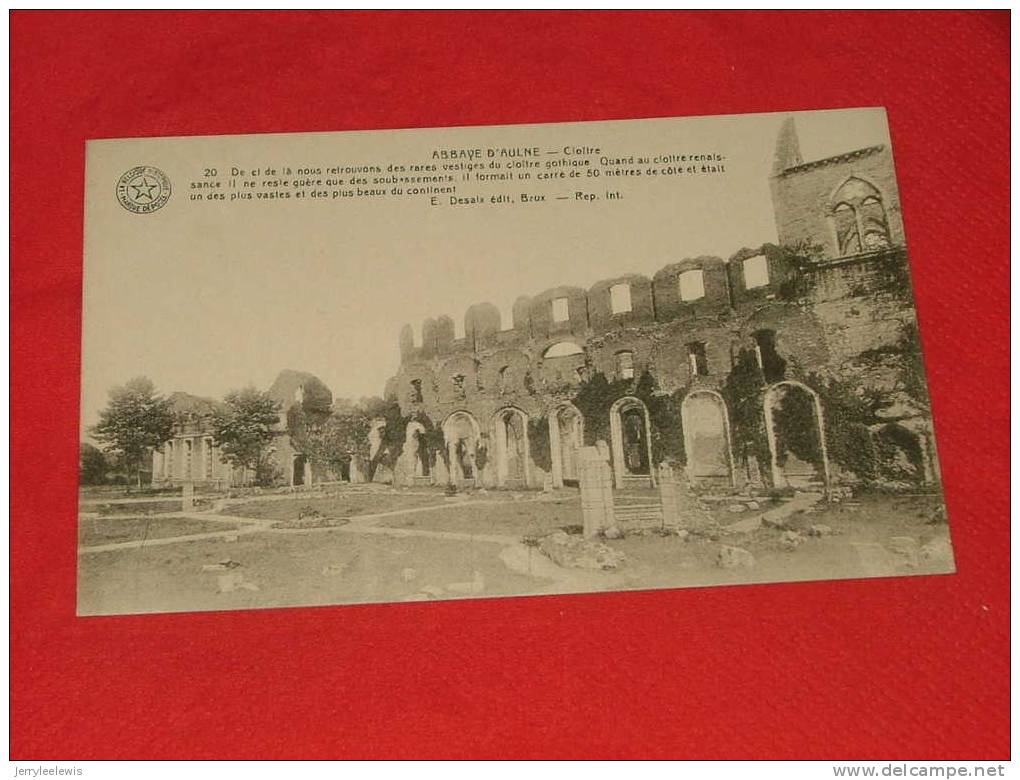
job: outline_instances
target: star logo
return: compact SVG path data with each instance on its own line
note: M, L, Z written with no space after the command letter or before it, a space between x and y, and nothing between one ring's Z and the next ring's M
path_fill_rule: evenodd
M152 166L142 165L131 169L124 174L117 183L116 194L119 202L127 210L137 214L147 214L162 208L170 198L171 192L170 180L163 171Z
M153 191L158 190L158 185L152 182L147 178L143 176L140 184L133 184L129 186L134 192L134 199L139 200L145 199L150 202L153 200Z

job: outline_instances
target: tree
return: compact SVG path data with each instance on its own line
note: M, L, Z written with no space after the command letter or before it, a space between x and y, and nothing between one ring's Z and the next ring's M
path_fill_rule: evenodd
M367 460L369 447L368 437L370 429L370 420L362 409L356 408L339 410L324 419L306 418L294 430L294 440L313 463L327 467L336 473L342 473L355 455Z
M273 439L275 428L279 421L280 405L265 392L249 387L227 393L224 407L217 410L214 416L214 440L226 460L236 467L247 468L254 472L256 482L263 484L271 481L266 457L268 446Z
M100 449L83 441L80 445L80 463L79 480L81 485L100 485L105 483L109 465L106 457Z
M721 391L727 405L735 455L742 459L752 455L761 463L769 462L770 453L765 425L763 406L765 385L763 374L754 352L742 347L736 357L733 367L724 382Z
M160 446L172 436L174 420L170 402L156 392L154 385L148 378L139 377L110 390L108 406L99 414L100 421L91 431L94 438L102 444L104 450L120 455L128 469L136 474L137 485L141 486L141 467L145 457L151 450Z

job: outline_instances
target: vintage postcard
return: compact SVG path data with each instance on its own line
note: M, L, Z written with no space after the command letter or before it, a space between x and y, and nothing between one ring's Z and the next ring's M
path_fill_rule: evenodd
M96 140L87 145L78 604L82 615L414 601L939 573L954 571L888 126L883 109L532 125L296 134Z

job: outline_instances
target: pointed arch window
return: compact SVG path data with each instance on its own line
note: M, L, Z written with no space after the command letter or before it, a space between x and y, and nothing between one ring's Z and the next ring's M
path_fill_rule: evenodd
M881 194L873 185L857 177L850 177L835 193L832 200L831 212L839 255L846 256L887 248L891 244L886 211Z

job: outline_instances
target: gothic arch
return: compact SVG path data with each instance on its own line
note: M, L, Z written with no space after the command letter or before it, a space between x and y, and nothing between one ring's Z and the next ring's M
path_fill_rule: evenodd
M431 474L431 463L428 450L424 449L426 444L424 437L426 430L424 425L415 419L408 423L405 432L405 441L403 447L403 452L408 454L410 473L411 480L428 478Z
M496 482L498 486L521 484L526 487L530 485L530 458L528 428L529 415L517 406L505 406L493 413L490 422L490 451L488 455L494 466Z
M573 482L577 480L576 450L584 444L584 419L579 409L572 403L568 401L550 407L548 414L551 473L554 488L563 487L565 482Z
M647 479L650 486L655 484L652 461L650 416L646 405L639 399L633 396L626 396L617 400L610 408L611 453L615 484L618 489L623 488L628 478Z
M888 201L884 190L869 178L860 174L852 173L843 178L830 193L825 205L828 222L838 256L846 256L885 248L892 244L887 207ZM851 187L856 181L857 187Z
M476 418L468 411L462 409L453 412L445 418L441 426L447 449L447 457L449 464L449 481L454 484L473 481L478 478L476 463L477 452L481 439L481 428Z
M801 382L793 380L784 380L768 386L763 394L763 402L767 435L770 452L773 483L775 487L786 487L789 482L782 463L776 434L774 417L775 409L775 401L780 400L779 393L785 388L794 388L795 392L807 393L811 401L815 430L818 440L821 472L820 476L827 488L831 483L831 474L826 443L824 415L820 398L815 390Z
M706 482L724 476L731 486L735 486L735 469L731 439L730 424L727 406L721 394L714 390L706 389L697 389L687 394L681 404L681 415L688 476L692 482ZM698 396L711 399L715 417L703 414L697 419L692 418L692 406ZM716 444L698 442L699 439L713 438L719 439ZM698 422L708 435L699 437ZM717 463L712 463L712 449L716 449L715 456ZM725 467L725 474L718 473L720 467ZM711 430L717 424L718 432ZM716 437L710 435L717 432Z

